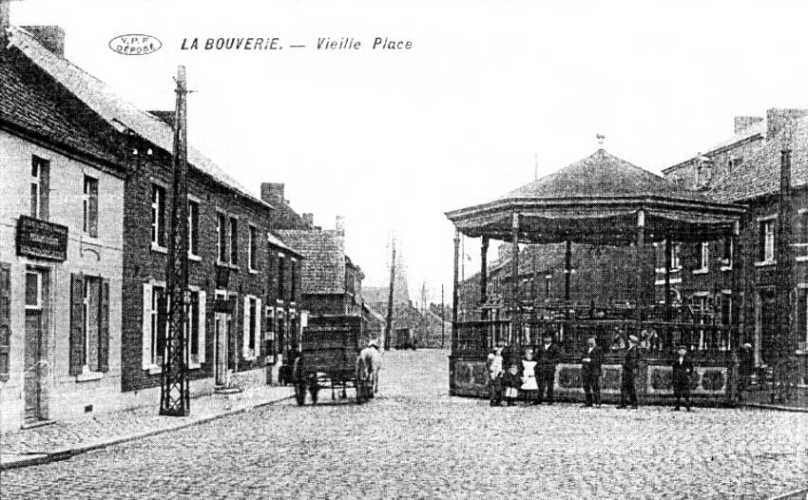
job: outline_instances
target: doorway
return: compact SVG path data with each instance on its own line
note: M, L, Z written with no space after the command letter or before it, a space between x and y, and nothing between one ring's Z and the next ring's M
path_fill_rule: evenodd
M30 268L25 271L25 310L24 353L24 419L26 424L34 423L47 418L47 407L44 388L47 372L47 329L48 275L46 271Z
M215 384L218 386L227 386L229 382L229 350L232 320L232 315L224 312L215 312L214 316L215 320L214 341L214 372Z
M765 288L758 291L757 302L756 326L755 331L756 335L754 349L756 365L769 364L773 362L776 356L777 340L776 294L774 288Z

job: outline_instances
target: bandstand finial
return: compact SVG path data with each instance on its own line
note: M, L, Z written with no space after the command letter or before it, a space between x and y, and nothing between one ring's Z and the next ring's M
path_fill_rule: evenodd
M600 149L603 149L606 137L604 134L598 133L597 132L596 137Z

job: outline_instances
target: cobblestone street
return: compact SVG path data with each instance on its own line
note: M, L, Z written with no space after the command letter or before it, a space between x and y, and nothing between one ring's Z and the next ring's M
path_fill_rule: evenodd
M583 409L571 404L536 407L489 408L486 401L447 397L446 352L418 350L386 353L379 398L364 406L332 400L326 390L321 395L322 404L300 408L289 401L177 431L84 454L69 460L2 473L2 498L261 498L450 497L631 498L734 497L763 498L808 486L808 414L745 410L697 408L694 413L675 413L664 407L641 407L639 411Z

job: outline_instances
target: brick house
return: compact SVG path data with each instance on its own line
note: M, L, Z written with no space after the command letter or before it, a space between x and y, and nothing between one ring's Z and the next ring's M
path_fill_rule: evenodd
M116 227L122 227L122 282L120 350L115 352L115 365L120 367L120 387L124 393L112 401L119 407L156 404L159 391L164 332L159 331L157 320L164 292L169 213L171 202L173 132L168 113L143 111L116 97L104 83L92 77L57 53L49 51L25 30L13 29L10 42L67 96L73 105L73 116L114 146L117 158L126 168L126 179L119 197L121 221ZM277 260L272 260L270 235L271 206L253 195L197 150L189 146L189 277L193 300L189 323L191 393L206 392L218 387L264 382L265 361L274 323L266 321L269 302L275 304L277 297L268 279Z
M808 254L808 126L808 109L769 109L765 117L741 117L735 119L735 135L718 148L664 170L667 177L694 182L699 175L697 168L716 171L706 180L700 181L699 188L716 200L743 203L748 209L741 222L737 250L724 242L682 249L680 258L681 276L678 286L686 301L689 296L695 307L721 318L722 322L733 321L738 325L744 342L749 342L753 347L755 365L764 368L770 366L776 350L777 323L775 308L775 294L777 267L776 254L780 157L785 126L790 125L792 136L792 158L791 175L792 197L790 226L792 237L792 298L791 337L794 341L793 357L798 363L802 384L808 384ZM731 276L734 265L737 273L739 298L737 307L733 306ZM738 130L739 125L749 124L744 130Z
M19 46L31 44L60 58L63 48L63 32L57 27L8 28L7 5L0 4L0 172L4 178L0 186L0 402L0 432L112 407L121 385L121 331L123 254L123 202L125 171L116 147L93 128L96 123L82 121L82 105Z

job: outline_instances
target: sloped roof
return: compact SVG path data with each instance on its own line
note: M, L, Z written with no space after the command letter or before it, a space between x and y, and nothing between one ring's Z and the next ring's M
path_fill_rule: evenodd
M38 135L55 144L84 153L103 161L117 163L114 153L86 128L74 120L69 110L54 97L34 67L28 67L15 57L9 54L3 54L0 50L0 119L21 128L30 133Z
M780 157L784 136L789 131L784 129L773 138L769 138L763 146L730 173L723 176L714 182L709 194L719 201L732 202L747 200L779 192L780 177ZM800 187L808 184L808 117L794 121L791 129L792 135L791 187Z
M337 231L323 230L276 230L277 234L304 257L301 268L302 294L338 294L345 293L346 260L344 250L344 236Z
M287 251L296 255L296 256L303 257L303 254L287 245L281 238L270 232L268 234L268 240L269 244L279 249Z
M766 125L765 121L761 121L755 123L724 140L719 142L704 150L700 155L708 156L721 150L752 138L758 138L763 139L766 132ZM673 169L691 162L696 157L691 157L662 170L666 173Z
M504 195L500 199L540 198L547 199L595 197L609 197L655 195L693 200L705 198L701 195L685 189L657 175L609 153L603 149L599 149L593 154L562 169L523 186Z
M113 127L120 132L130 130L167 152L173 151L173 129L164 121L117 96L105 83L86 72L68 60L52 52L40 44L34 36L20 27L11 27L10 32L10 45L16 47L35 64L62 85ZM213 162L189 144L188 151L188 160L189 164L245 197L265 206L270 206L253 195Z

